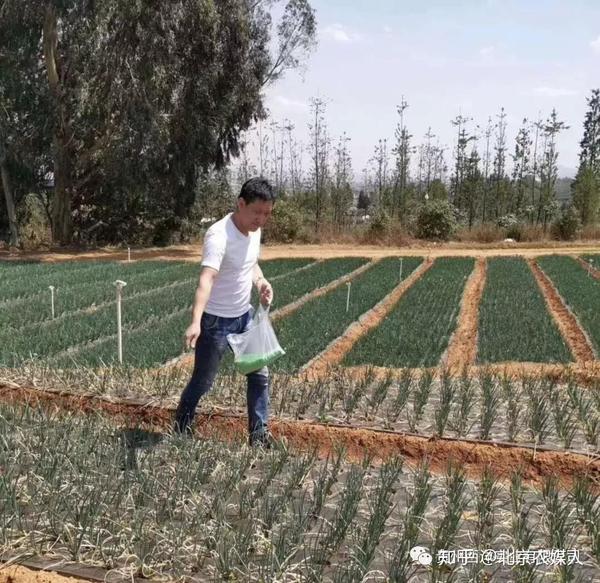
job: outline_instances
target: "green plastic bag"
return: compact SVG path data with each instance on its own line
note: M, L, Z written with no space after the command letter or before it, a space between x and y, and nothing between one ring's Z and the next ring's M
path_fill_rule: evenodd
M248 330L239 334L228 334L227 339L234 353L234 363L238 371L242 374L249 374L269 365L285 354L278 341L269 317L269 307L265 308L261 305L255 314Z

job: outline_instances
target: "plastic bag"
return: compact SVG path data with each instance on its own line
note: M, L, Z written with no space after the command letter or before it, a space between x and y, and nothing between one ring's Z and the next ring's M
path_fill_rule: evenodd
M248 374L270 364L285 354L278 341L269 317L269 308L265 308L261 305L255 314L248 330L239 334L227 334L227 339L234 353L234 362L237 370L243 374Z

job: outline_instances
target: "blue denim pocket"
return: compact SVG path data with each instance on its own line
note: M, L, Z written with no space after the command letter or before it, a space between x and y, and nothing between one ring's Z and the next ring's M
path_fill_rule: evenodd
M201 321L201 329L208 331L212 331L218 328L219 324L219 318L218 316L206 313L203 313Z

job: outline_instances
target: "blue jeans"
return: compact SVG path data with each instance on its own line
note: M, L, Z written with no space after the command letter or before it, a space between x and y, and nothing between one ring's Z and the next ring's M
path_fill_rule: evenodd
M175 431L185 432L190 430L197 405L201 397L211 389L224 353L229 346L226 337L229 333L240 333L247 330L252 320L253 309L238 318L226 318L204 313L201 320L201 333L196 343L194 368L191 379L182 393L175 417ZM267 366L247 375L247 395L248 427L251 443L264 438L267 430L269 402L269 378Z

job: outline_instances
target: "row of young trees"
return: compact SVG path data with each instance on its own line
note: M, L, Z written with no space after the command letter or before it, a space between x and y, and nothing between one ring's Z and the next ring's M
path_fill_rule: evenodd
M93 230L102 241L124 241L140 232L154 232L156 241L180 227L195 201L197 184L209 170L222 167L239 154L243 133L266 114L263 102L264 88L297 65L316 41L316 18L308 0L174 0L167 2L116 0L3 0L0 4L0 137L1 203L8 213L0 212L0 229L9 227L11 244L18 245L17 210L28 192L40 196L56 243L67 244ZM280 16L275 22L274 9Z
M386 139L378 140L368 167L363 170L362 181L354 177L347 134L333 140L329 133L326 120L326 102L321 99L311 99L310 142L302 145L295 137L293 124L286 119L282 124L272 120L267 130L263 124L256 129L256 160L250 160L245 142L238 171L240 181L257 172L270 177L277 189L297 199L311 198L315 229L319 229L325 216L335 225L342 225L351 207L366 208L371 205L403 223L414 214L415 207L428 200L450 200L469 227L481 222L501 223L512 220L547 226L560 210L557 194L558 172L558 140L561 132L569 128L553 109L546 119L523 120L512 145L507 140L507 115L504 108L482 128L465 116L459 115L451 122L457 134L450 156L430 127L418 146L406 123L408 104L403 97L397 109L398 121L392 146ZM572 202L583 224L597 223L600 217L600 90L593 90L588 102L581 145L579 170L572 184Z
M558 138L566 126L554 109L546 119L524 120L513 144L508 143L504 109L482 129L462 114L451 120L457 137L450 151L429 128L420 144L410 132L409 104L402 98L393 140L379 139L367 168L357 177L353 168L349 135L332 137L327 124L327 103L322 99L311 100L310 143L300 144L290 121L268 123L263 101L264 89L287 70L296 67L316 41L316 19L308 0L280 0L281 17L275 26L272 15L275 0L180 0L159 4L145 0L4 0L0 5L0 231L9 231L11 244L19 244L18 213L28 193L35 193L49 222L55 242L85 241L93 231L99 241L112 242L135 240L159 244L184 227L194 212L201 217L227 199L228 185L223 172L237 158L239 179L258 174L269 176L278 190L295 199L310 215L316 231L326 221L343 228L354 205L379 210L405 224L425 200L449 200L468 225L512 218L546 226L556 212ZM594 90L588 102L578 173L573 184L573 202L584 225L598 222L600 209L600 90ZM257 155L250 160L247 145L251 132L256 133Z

